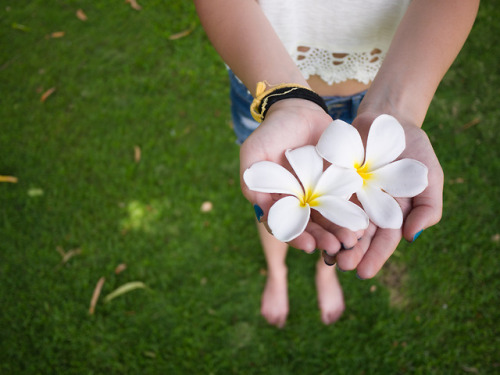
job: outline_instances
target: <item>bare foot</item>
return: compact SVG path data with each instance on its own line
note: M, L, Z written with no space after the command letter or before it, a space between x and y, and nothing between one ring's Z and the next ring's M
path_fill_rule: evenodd
M318 302L321 313L321 318L324 324L328 325L337 321L341 316L345 308L344 300L342 290L336 274L335 266L326 266L322 258L320 258L316 266L316 284L318 296Z
M287 273L285 272L279 275L268 273L267 280L262 296L261 305L261 313L268 322L269 324L277 326L279 328L283 328L285 324L288 314L289 308L287 282Z

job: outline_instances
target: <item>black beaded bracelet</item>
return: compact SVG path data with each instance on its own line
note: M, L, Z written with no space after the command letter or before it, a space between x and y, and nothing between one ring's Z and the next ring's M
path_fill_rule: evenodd
M322 97L306 87L295 84L282 84L274 87L266 91L264 82L259 82L257 86L257 94L250 108L252 116L256 121L261 122L263 121L271 105L281 100L295 98L308 100L313 102L320 106L325 112L329 111Z

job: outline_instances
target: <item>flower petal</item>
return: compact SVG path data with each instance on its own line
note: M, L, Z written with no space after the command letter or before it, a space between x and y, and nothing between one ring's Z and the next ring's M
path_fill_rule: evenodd
M357 197L368 215L371 221L381 228L387 228L398 229L401 227L403 219L402 211L397 201L392 197L375 186L365 183L362 189L356 192Z
M347 200L330 195L326 195L317 199L318 204L312 208L323 214L322 215L333 223L346 228L352 231L356 231L366 229L369 224L369 218L362 208L355 204Z
M243 177L244 181L250 190L266 193L275 193L290 194L298 196L302 195L303 193L302 187L293 174L279 164L268 161L262 161L254 164L244 172Z
M316 150L314 146L310 145L302 147L292 150L288 150L284 153L286 157L299 179L305 191L313 189L323 172L323 160Z
M363 180L359 174L353 169L342 168L335 165L331 165L324 171L319 180L314 191L314 195L331 195L344 198L349 199L354 192L360 189L363 184Z
M292 240L301 234L305 229L308 223L310 215L310 209L309 205L302 206L297 198L292 196L288 196L279 200L270 208L268 216L268 224L275 238L283 242L287 242Z
M373 172L371 176L370 183L377 185L393 197L413 197L419 194L427 187L428 183L427 175L428 171L427 167L422 163L416 160L410 159L402 159L382 167Z
M406 146L405 139L405 134L403 128L395 118L389 115L384 114L377 117L372 124L368 136L366 150L365 163L368 164L368 171L373 171L393 161L402 153Z
M342 167L351 168L362 165L364 158L364 147L360 136L357 130L351 125L341 120L335 120L328 126L321 136L316 147L319 154L324 158L331 163Z

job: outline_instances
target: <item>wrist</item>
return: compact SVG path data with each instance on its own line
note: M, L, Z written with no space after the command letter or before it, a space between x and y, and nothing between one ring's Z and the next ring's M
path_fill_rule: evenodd
M321 111L322 113L326 114L323 108L319 105L311 101L305 99L297 98L288 98L290 99L285 99L275 103L268 109L268 114L279 110L283 110L292 111L293 109L300 110L304 109L305 110Z
M285 83L266 89L266 82L259 82L257 86L255 98L252 103L250 109L253 118L258 122L262 122L271 107L283 101L295 99L299 99L303 101L309 101L322 109L326 113L328 113L328 109L323 98L308 87L292 83Z
M375 115L388 114L396 118L402 123L409 123L421 128L432 98L425 95L420 91L412 89L404 80L391 80L378 76L368 90L358 110L358 115L365 114L371 114ZM396 84L390 84L393 82L399 82Z

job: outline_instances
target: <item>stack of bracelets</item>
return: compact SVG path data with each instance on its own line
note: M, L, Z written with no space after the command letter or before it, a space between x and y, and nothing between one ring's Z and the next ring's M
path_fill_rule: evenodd
M295 98L309 100L321 106L325 112L329 112L323 98L307 87L296 84L280 84L271 88L266 90L266 82L259 82L257 86L255 98L251 104L250 111L253 118L259 123L263 121L271 105L281 100Z

